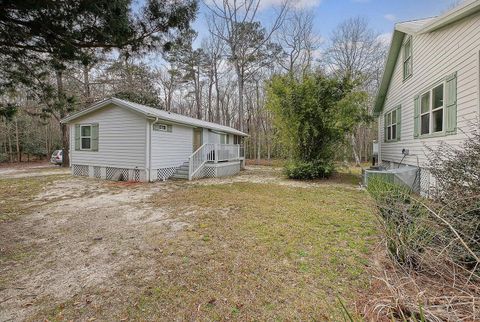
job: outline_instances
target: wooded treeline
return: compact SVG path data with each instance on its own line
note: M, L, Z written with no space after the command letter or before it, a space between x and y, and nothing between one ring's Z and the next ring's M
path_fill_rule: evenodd
M85 108L93 102L113 96L234 127L247 132L250 136L246 143L246 153L248 158L267 158L288 156L289 152L277 137L271 114L265 107L266 81L279 74L287 74L297 79L313 73L351 80L357 88L369 94L369 103L362 107L370 114L373 100L380 78L387 47L383 40L369 26L367 20L357 17L346 19L329 35L321 35L315 31L311 12L296 9L287 2L274 8L275 14L268 24L260 21L259 12L260 0L209 0L202 4L204 17L208 24L208 32L201 37L189 27L198 9L195 1L172 1L170 5L164 5L162 1L149 0L143 9L132 9L128 1L101 1L92 8L79 8L70 1L61 1L64 6L40 5L34 9L58 21L51 28L63 26L54 37L46 32L33 30L39 23L29 7L22 13L14 1L4 4L7 9L0 19L4 23L0 30L0 71L4 80L0 85L0 161L19 161L22 156L45 156L65 144L65 132L58 121L67 114ZM358 126L346 140L339 158L365 162L370 155L371 142L375 137L375 127L367 122ZM8 28L18 27L19 21L22 28L16 40L10 38ZM104 19L105 23L96 29L98 34L89 35L93 24L99 23L91 16ZM68 26L76 23L81 25L79 33L65 31ZM116 9L124 19L118 24L113 22L112 14ZM67 10L81 15L74 18ZM130 18L132 12L138 12L135 19ZM61 39L69 39L70 48ZM38 43L34 42L38 37L45 39ZM111 11L106 14L98 9Z

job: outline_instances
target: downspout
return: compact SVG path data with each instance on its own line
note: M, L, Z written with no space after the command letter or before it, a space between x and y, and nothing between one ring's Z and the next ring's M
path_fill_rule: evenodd
M151 182L151 171L152 165L151 167L152 157L152 153L151 155L152 147L152 137L151 133L153 128L153 125L158 122L159 118L157 117L155 117L155 121L150 125L149 123L149 133L148 131L149 137L149 143L148 150L149 148L148 158L149 156L148 165L148 177L149 175L148 181Z

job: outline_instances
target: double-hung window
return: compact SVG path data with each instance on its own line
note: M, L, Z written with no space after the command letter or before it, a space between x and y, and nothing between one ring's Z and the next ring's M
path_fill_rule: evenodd
M451 135L456 134L457 126L457 73L455 72L434 85L429 89L422 92L414 98L414 138L443 135Z
M445 103L444 94L444 83L441 84L421 95L420 104L420 135L426 135L441 132L444 130L444 122L445 114L444 101Z
M92 126L90 125L81 125L80 128L80 149L83 150L91 150L92 146Z
M88 151L98 151L99 145L99 123L91 123L89 124L75 124L74 132L74 136L75 142L74 140L75 151L81 151L79 150Z
M403 46L403 79L405 80L410 77L413 73L412 54L412 39L410 36L405 42Z
M387 113L385 115L384 124L385 142L389 142L396 141L400 140L401 115L401 109L402 108L398 107Z

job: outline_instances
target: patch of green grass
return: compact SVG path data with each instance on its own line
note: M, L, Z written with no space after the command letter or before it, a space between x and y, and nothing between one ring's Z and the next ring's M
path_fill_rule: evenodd
M31 252L26 249L19 247L12 249L1 252L0 253L0 263L8 261L19 261L24 259L28 257L31 253Z
M195 214L189 216L188 220L193 227L174 237L159 237L155 242L169 254L157 263L160 273L155 283L155 292L145 292L140 295L136 306L128 307L124 313L134 320L156 319L219 320L231 318L242 320L325 320L342 313L336 298L341 297L350 308L357 293L369 283L365 269L367 258L376 240L376 224L373 207L366 192L349 187L327 185L314 188L296 188L283 185L246 183L236 183L226 185L192 186L173 193L167 197L160 195L152 200L155 205L169 207L173 219L196 208ZM188 262L182 259L188 255Z
M29 210L27 209L26 204L34 199L36 195L42 191L42 189L55 181L67 176L64 175L51 175L49 176L43 176L23 178L16 178L0 179L0 222L14 220Z

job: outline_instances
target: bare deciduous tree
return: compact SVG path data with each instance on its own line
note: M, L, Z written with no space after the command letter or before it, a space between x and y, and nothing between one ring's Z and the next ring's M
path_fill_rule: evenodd
M358 88L367 92L370 96L371 103L378 87L378 86L386 55L387 50L386 46L377 33L373 31L370 27L367 20L359 17L348 19L342 23L333 31L329 45L324 54L323 63L326 65L326 69L338 77L345 78L355 82ZM369 148L366 142L370 142L374 139L375 130L361 125L349 139L356 164L359 165L362 159L362 149L364 158L366 160ZM370 113L373 104L369 104L368 108Z
M315 50L319 48L320 42L320 38L314 34L313 25L314 16L311 12L294 10L286 19L284 23L278 31L276 39L283 49L285 55L279 61L279 65L288 72L296 75L300 75L310 70L313 60L313 54Z
M275 49L273 45L270 41L274 32L280 28L287 12L287 2L284 2L279 8L271 28L267 31L256 21L260 0L212 0L204 3L210 9L212 20L212 26L211 31L215 36L224 41L228 50L228 58L234 67L237 78L238 96L239 124L240 131L244 128L243 122L244 106L244 91L245 81L248 75L263 67L268 62L268 58L275 54Z
M368 90L379 70L383 69L383 63L386 50L385 46L379 38L379 35L370 28L367 20L359 17L348 19L339 25L333 32L331 37L330 44L325 52L324 58L324 62L329 70L340 77L345 77L360 83L364 89Z

